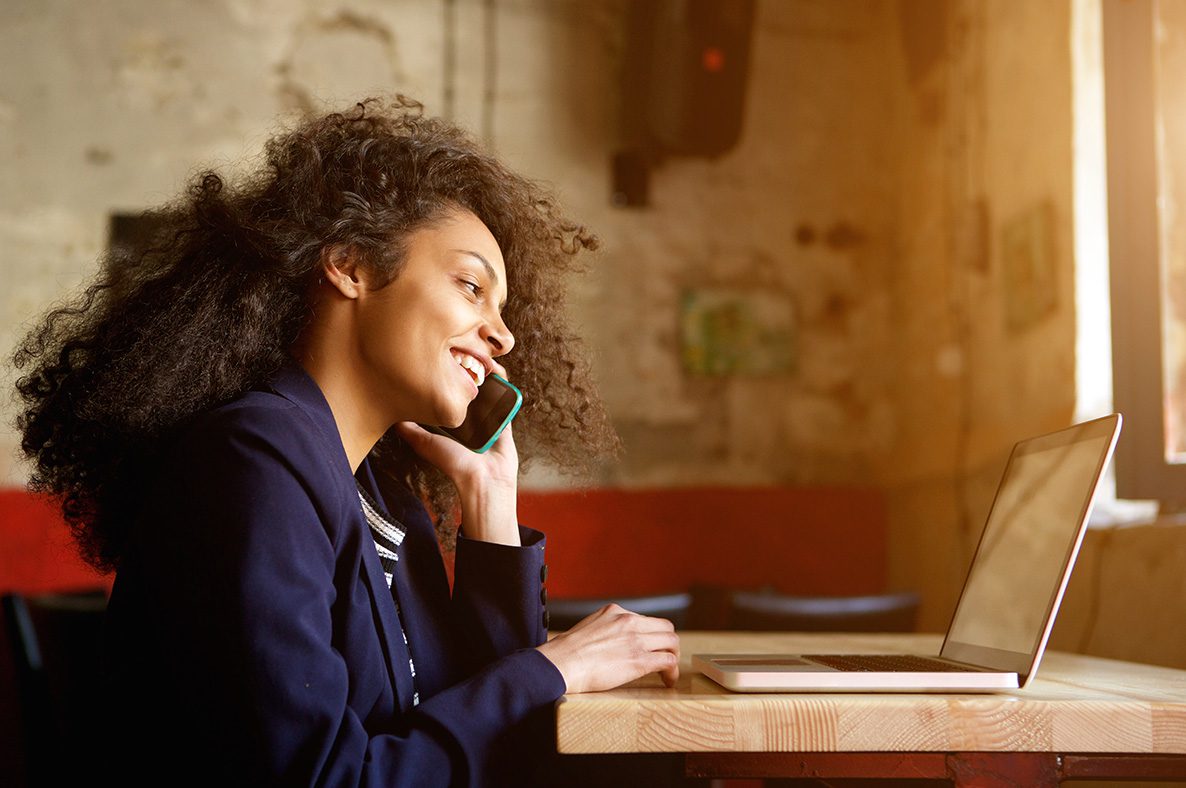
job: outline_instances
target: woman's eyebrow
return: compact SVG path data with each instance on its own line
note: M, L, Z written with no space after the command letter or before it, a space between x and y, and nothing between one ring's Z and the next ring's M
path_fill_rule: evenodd
M493 285L497 286L499 282L499 278L494 268L488 260L478 252L470 250L457 249L456 252L476 258L480 262L484 268ZM500 310L505 307L506 301L505 298L499 305Z
M488 276L494 284L498 285L499 278L494 268L488 260L479 253L469 250L457 249L456 252L474 257L482 264Z

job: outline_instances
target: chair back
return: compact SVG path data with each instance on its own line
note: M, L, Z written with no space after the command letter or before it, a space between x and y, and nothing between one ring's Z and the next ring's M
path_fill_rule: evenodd
M548 601L549 629L556 631L565 631L587 616L595 612L605 605L613 602L630 611L644 615L668 619L672 622L677 630L686 628L688 611L693 597L687 593L673 593L660 595L608 598L553 598Z
M727 627L732 630L758 631L851 632L909 632L914 630L920 601L916 592L904 592L858 596L793 596L767 592L735 591L728 598Z
M106 603L104 591L28 596L7 593L1 601L18 687L26 773L30 785L57 785L92 772L96 743L100 730L102 632Z

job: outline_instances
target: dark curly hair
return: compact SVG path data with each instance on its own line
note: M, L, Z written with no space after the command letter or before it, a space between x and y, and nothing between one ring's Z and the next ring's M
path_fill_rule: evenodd
M471 211L487 225L504 253L510 295L503 318L516 337L516 352L505 364L526 397L515 431L524 462L541 455L563 468L579 470L588 457L614 450L618 442L597 398L577 340L565 329L565 277L580 250L597 248L596 237L561 215L553 196L536 184L508 170L453 124L424 116L420 103L400 96L390 101L368 99L347 112L309 120L266 143L266 167L233 185L211 170L196 175L182 198L151 215L165 228L155 245L132 256L109 252L94 282L72 301L49 312L18 346L12 361L24 373L19 379L21 449L34 465L28 486L57 499L86 561L105 572L117 566L144 482L166 442L197 415L262 383L291 359L290 350L311 317L311 296L323 249L347 248L388 283L398 275L408 234L459 207ZM409 485L430 507L446 542L454 518L455 492L445 476L415 455L391 432L372 454L379 471Z

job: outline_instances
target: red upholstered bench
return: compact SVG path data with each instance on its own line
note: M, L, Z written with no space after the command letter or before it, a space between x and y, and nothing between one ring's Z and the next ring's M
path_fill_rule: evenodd
M554 597L635 596L685 591L698 584L737 588L768 587L787 594L849 595L882 593L887 587L886 513L882 493L869 488L822 487L696 488L678 489L600 489L584 491L524 491L519 498L520 522L547 531L548 594Z
M17 591L28 594L76 590L110 586L111 578L99 575L80 559L58 509L49 501L20 489L0 489L0 592Z

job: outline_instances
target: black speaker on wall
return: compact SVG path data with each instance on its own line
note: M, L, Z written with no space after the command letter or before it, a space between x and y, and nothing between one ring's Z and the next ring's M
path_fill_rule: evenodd
M623 70L622 115L624 146L614 160L615 201L627 205L646 204L646 175L650 166L668 155L718 157L736 145L742 133L755 0L631 0L628 10Z

